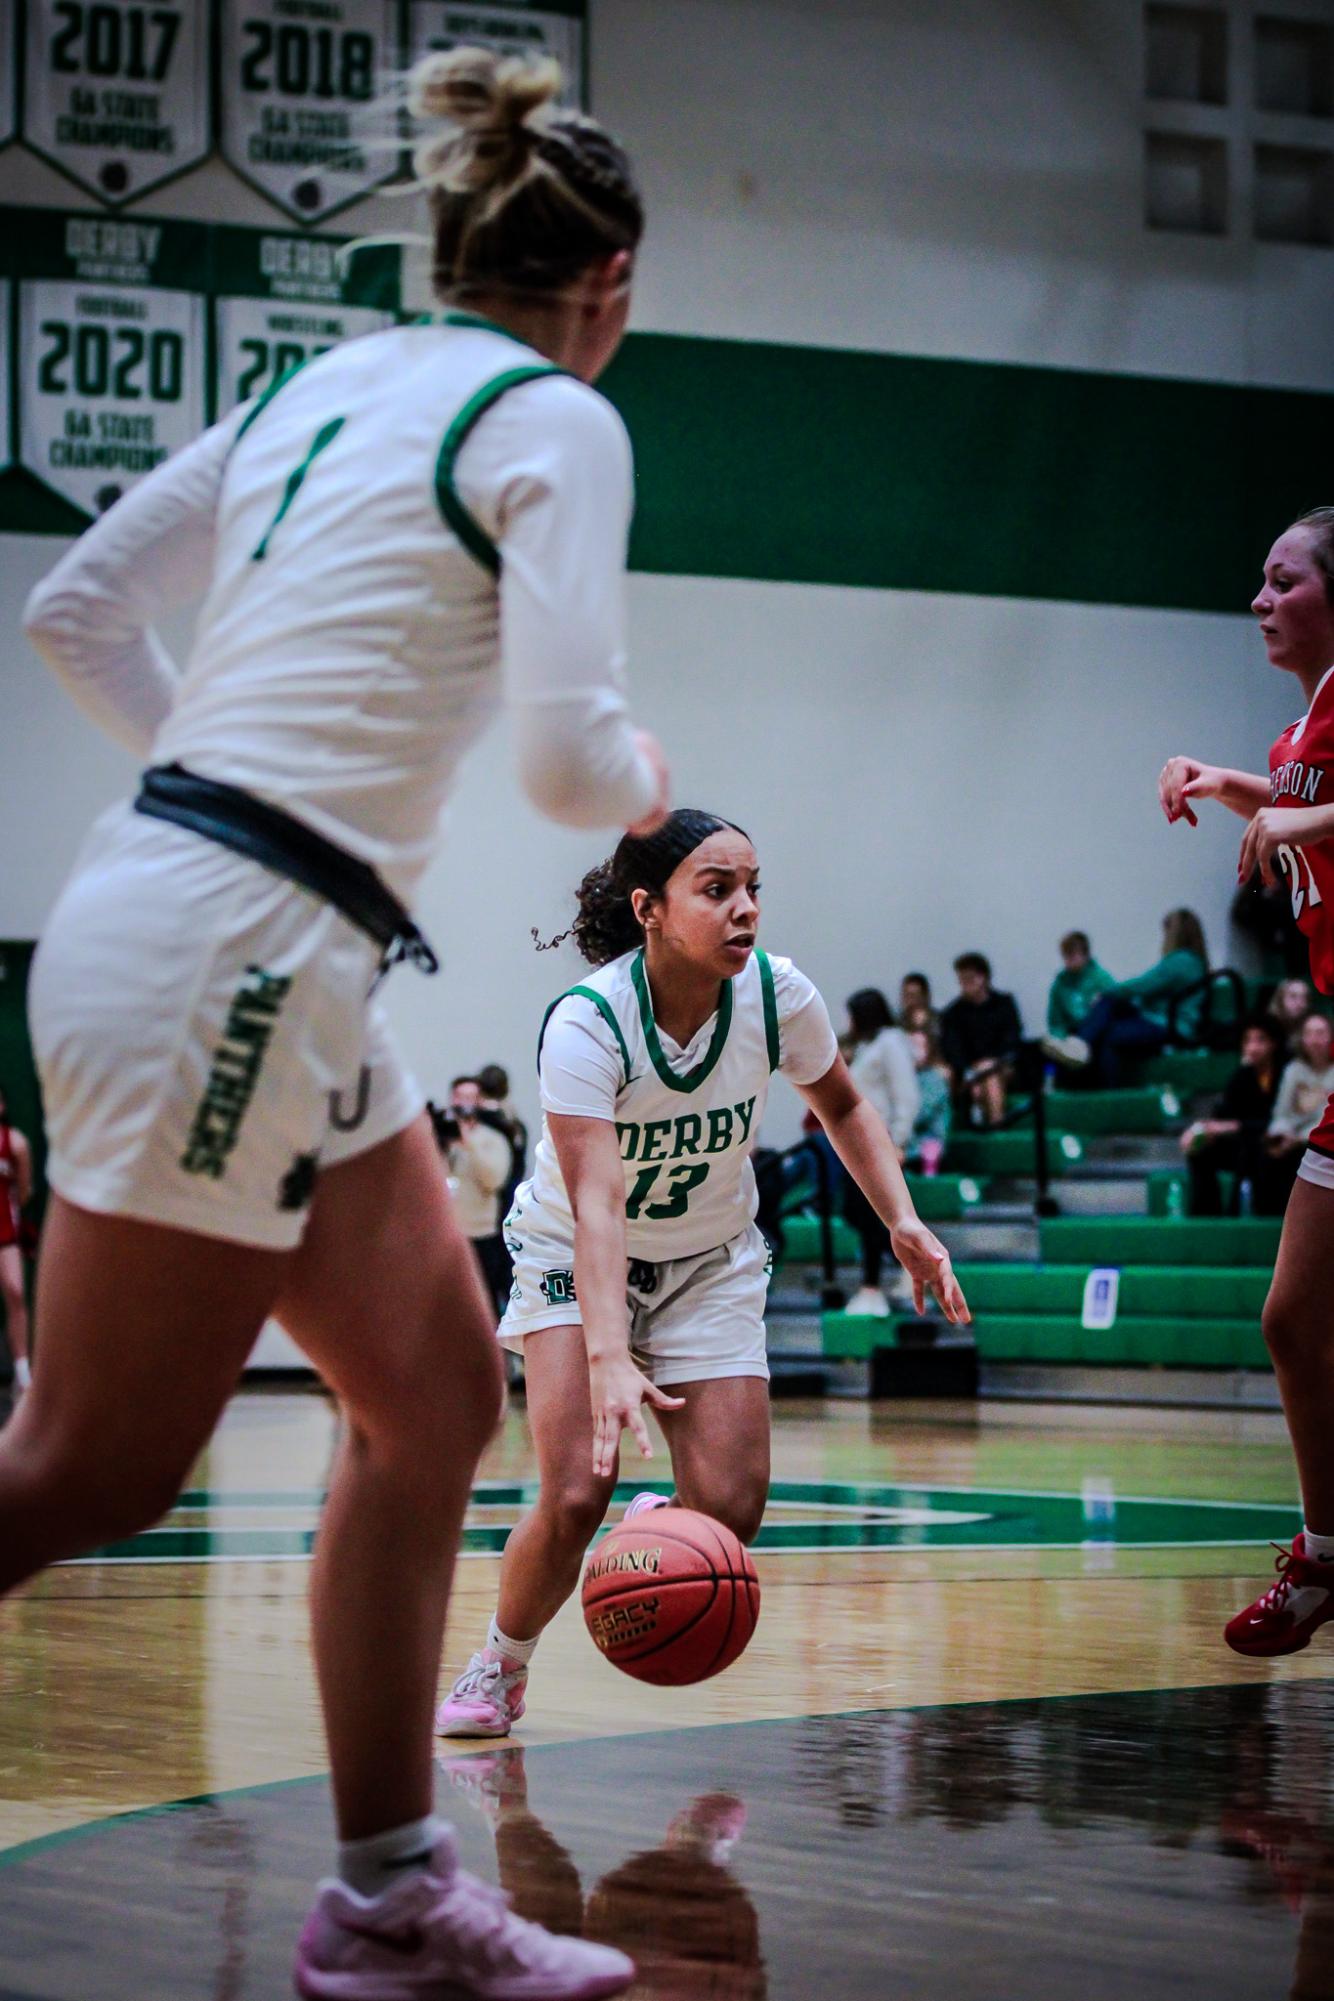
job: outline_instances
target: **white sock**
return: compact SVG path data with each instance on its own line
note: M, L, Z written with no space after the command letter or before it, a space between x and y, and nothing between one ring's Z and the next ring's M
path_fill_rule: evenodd
M540 1636L528 1641L514 1640L502 1632L493 1615L488 1630L486 1647L491 1653L502 1656L506 1661L527 1666L537 1646Z
M1334 1564L1334 1536L1317 1535L1308 1528L1303 1527L1304 1555L1311 1560L1322 1563Z
M425 1870L444 1824L433 1814L372 1836L338 1844L338 1875L341 1881L364 1897L375 1898L407 1877Z
M31 1370L30 1363L27 1357L19 1357L14 1360L14 1379L16 1387L22 1391L31 1385Z

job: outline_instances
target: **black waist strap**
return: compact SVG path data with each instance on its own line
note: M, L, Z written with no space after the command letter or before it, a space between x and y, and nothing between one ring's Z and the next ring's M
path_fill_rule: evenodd
M148 768L134 803L137 812L180 825L250 858L331 904L382 949L384 971L404 958L429 975L439 970L437 956L402 904L371 867L284 812L229 784L197 776L177 764Z

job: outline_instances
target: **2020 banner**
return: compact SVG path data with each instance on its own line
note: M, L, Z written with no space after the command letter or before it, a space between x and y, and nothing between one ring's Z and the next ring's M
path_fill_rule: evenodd
M27 0L23 137L26 143L71 179L113 207L135 199L203 160L209 152L208 10L196 0Z

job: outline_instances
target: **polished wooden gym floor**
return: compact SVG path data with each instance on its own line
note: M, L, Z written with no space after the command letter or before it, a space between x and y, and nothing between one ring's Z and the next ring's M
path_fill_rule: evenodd
M439 1804L456 1820L469 1864L503 1881L529 1915L626 1945L642 1967L633 1999L988 1997L1334 1996L1334 1637L1285 1662L1246 1663L1224 1649L1218 1628L1271 1575L1269 1543L1298 1525L1282 1422L1272 1415L1001 1404L891 1406L836 1402L775 1405L774 1495L756 1554L765 1602L750 1651L718 1680L682 1692L643 1688L601 1661L569 1606L544 1641L512 1746L440 1745ZM152 1535L47 1574L0 1610L0 2001L87 2001L94 1995L249 2001L282 1994L311 1881L328 1867L330 1832L324 1754L305 1639L306 1562L334 1437L333 1411L317 1393L240 1394L176 1510ZM532 1486L521 1406L482 1465L442 1675L455 1671L479 1640L494 1602L498 1547ZM634 1485L667 1482L661 1456Z

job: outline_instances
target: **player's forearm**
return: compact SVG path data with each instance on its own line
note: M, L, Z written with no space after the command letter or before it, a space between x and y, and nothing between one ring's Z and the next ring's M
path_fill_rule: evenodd
M882 1119L868 1102L861 1099L850 1111L826 1124L825 1131L838 1156L884 1223L891 1229L915 1218L916 1213L894 1145Z
M625 1281L626 1269L625 1223L622 1194L619 1207L595 1198L582 1200L576 1208L574 1248L575 1290L581 1310L585 1347L591 1364L628 1352L629 1336Z
M1270 784L1267 777L1236 770L1226 769L1220 771L1221 784L1217 796L1220 803L1239 816L1249 818L1270 802Z

